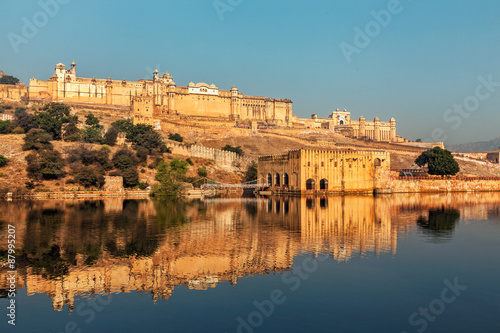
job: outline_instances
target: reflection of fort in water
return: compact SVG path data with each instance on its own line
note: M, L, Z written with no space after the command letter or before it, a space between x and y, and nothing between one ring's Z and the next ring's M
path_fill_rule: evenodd
M433 226L434 221L444 221L446 236L450 237L458 215L463 219L484 219L499 215L497 205L500 200L500 194L476 193L447 195L410 195L379 197L370 196L251 199L193 201L184 206L180 204L116 199L101 201L52 201L0 203L3 223L16 223L19 260L18 288L27 287L28 294L45 293L52 298L54 308L60 311L66 303L72 308L75 296L99 293L115 293L135 291L151 293L154 299L168 299L176 286L181 285L193 289L205 289L223 282L237 283L238 278L259 274L266 274L291 270L294 258L302 254L328 254L335 260L344 262L354 257L396 253L398 234L407 232L410 228L420 228L428 233L443 232L441 225ZM0 289L6 290L5 280L6 268L0 268ZM0 250L6 250L6 238L0 238ZM451 215L439 213L451 209Z

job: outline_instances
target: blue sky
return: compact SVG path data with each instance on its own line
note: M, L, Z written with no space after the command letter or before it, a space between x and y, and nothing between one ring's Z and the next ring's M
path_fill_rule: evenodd
M2 1L0 15L0 70L18 77L26 84L30 78L47 79L53 74L55 63L77 61L77 76L134 80L150 77L152 70L169 71L178 85L187 85L190 81L214 83L220 88L228 89L235 84L244 94L293 99L295 115L307 117L314 113L325 117L334 109L349 109L354 119L362 115L371 120L376 116L386 121L395 116L400 136L452 143L485 140L500 137L500 0L469 1L395 0L312 0L308 1L278 0L196 0L132 1L24 0L20 1ZM35 33L25 28L26 22L37 24Z

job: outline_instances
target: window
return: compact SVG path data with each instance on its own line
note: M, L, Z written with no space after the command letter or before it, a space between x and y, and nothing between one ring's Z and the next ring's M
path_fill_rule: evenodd
M311 165L311 163L309 161L307 165L309 168Z
M322 160L321 164L321 167L324 167L324 162Z

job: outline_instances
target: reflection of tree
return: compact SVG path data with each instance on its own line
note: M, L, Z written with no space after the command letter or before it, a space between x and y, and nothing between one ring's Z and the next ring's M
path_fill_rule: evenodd
M45 209L37 207L32 208L27 215L27 229L24 240L24 248L19 251L19 264L31 266L39 273L49 278L54 278L67 274L69 266L76 265L79 257L87 265L92 265L106 252L113 256L125 257L132 256L150 256L155 252L163 238L167 227L187 223L186 210L183 202L173 201L159 201L154 203L157 213L156 218L149 216L148 205L148 201L132 200L124 200L120 211L105 210L107 201L86 201L71 205L67 204L64 209Z
M24 252L30 256L40 256L45 253L48 253L54 243L54 239L64 221L64 211L57 209L32 209L27 216L27 224L28 226L24 242Z
M247 201L249 202L245 202L244 206L248 215L254 218L258 215L258 208L257 201Z
M186 207L191 206L197 204L196 202L185 202L177 200L154 200L154 207L156 211L156 220L159 225L166 226L178 226L187 223L188 221L186 213Z
M42 276L46 278L55 278L63 276L68 273L69 263L62 258L60 253L60 249L58 245L53 245L49 251L45 253L43 253L40 257L36 257L30 260L30 263L33 268L35 273L42 273Z
M417 220L418 227L420 227L424 234L429 235L433 237L438 241L442 239L446 239L451 237L455 228L456 224L460 218L460 213L457 209L451 208L443 208L437 209L429 210L428 217L427 219L422 216Z

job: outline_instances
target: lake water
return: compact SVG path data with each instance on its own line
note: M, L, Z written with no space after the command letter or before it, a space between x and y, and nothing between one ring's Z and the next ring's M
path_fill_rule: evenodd
M456 193L452 194L415 194L374 197L369 196L292 198L227 198L174 202L122 199L22 201L0 202L0 332L321 332L500 332L500 193ZM8 245L8 234L15 234L15 296L10 291ZM11 300L15 300L15 326L10 325L8 316Z

